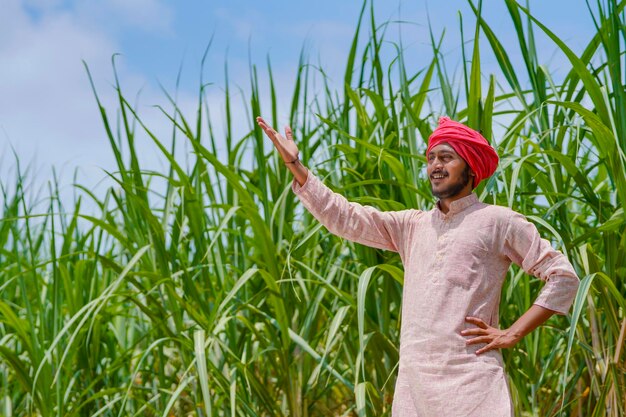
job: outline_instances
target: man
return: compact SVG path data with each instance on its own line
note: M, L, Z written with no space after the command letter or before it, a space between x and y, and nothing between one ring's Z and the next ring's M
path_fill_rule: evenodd
M547 240L541 239L535 226L522 215L508 208L481 203L473 190L480 182L494 173L498 162L497 153L479 133L458 122L442 117L437 128L430 137L427 152L427 172L434 195L440 200L431 211L413 209L384 213L372 207L351 202L328 188L298 161L298 150L288 127L284 138L259 117L256 121L270 138L295 177L291 187L303 204L331 233L368 246L399 252L404 266L404 278L399 370L391 413L395 417L512 417L513 409L500 349L511 347L554 314L567 314L577 291L579 280L572 266L563 254L553 249ZM529 273L547 282L534 303L509 329L498 329L498 310L502 285L512 261Z

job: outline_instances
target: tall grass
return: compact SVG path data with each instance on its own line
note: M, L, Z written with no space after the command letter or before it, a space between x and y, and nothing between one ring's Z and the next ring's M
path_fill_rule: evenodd
M290 189L291 177L252 120L261 113L277 123L278 99L269 61L267 80L259 80L255 66L250 69L248 133L239 138L232 132L233 97L228 77L224 81L225 137L216 137L201 79L196 113L184 115L171 93L169 107L160 109L173 128L171 132L154 131L145 124L116 79L117 108L105 110L94 87L94 95L117 166L110 169L113 185L102 197L81 186L74 201L60 201L57 182L52 182L47 199L37 202L25 186L27 178L18 170L15 184L2 183L3 211L0 226L0 407L3 415L78 416L229 416L389 415L397 367L403 274L399 256L333 237L302 209ZM424 144L439 114L447 114L479 130L496 145L502 158L498 173L476 190L484 201L507 206L527 214L575 266L583 281L570 316L555 317L504 354L518 416L624 416L626 394L624 341L626 325L626 136L624 62L626 32L625 1L605 0L589 6L597 32L579 56L514 0L505 0L518 44L502 45L476 6L472 41L465 42L466 28L460 22L463 64L459 77L448 74L437 33L431 35L433 54L422 68L406 68L400 43L394 60L385 62L381 51L388 23L378 24L370 2L363 6L348 56L343 87L336 92L302 55L291 99L289 118L299 143L303 162L348 199L388 210L432 207L433 201L424 172ZM513 267L502 291L501 326L509 326L532 304L541 283ZM565 55L572 67L563 79L554 79L538 57L534 39L538 31L546 34ZM135 140L147 136L168 164L164 173L143 170ZM484 74L480 66L482 57L495 56L501 75ZM184 143L192 150L188 168L177 158ZM521 52L524 65L517 69L508 55L515 47ZM270 88L269 104L260 97L263 82ZM98 209L95 214L82 209L87 199ZM224 142L227 158L216 157ZM322 88L313 89L313 79L322 80ZM370 32L364 44L360 33ZM241 163L251 157L252 167Z

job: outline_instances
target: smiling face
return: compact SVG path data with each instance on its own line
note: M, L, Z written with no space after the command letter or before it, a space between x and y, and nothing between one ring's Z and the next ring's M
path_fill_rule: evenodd
M465 195L470 193L472 189L472 183L474 176L468 165L456 152L451 146L446 143L441 143L431 149L427 156L427 174L430 180L433 195L440 199L449 199L461 195Z

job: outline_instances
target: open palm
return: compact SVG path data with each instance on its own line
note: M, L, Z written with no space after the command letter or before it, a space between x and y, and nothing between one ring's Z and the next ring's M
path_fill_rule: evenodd
M298 158L299 153L298 148L293 139L293 134L291 129L289 126L285 127L285 136L282 135L270 126L267 123L261 116L256 118L257 123L271 140L285 162L290 162Z

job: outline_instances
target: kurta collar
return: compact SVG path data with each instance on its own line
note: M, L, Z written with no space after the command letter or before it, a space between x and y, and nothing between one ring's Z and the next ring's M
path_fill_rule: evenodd
M480 202L476 193L469 194L469 195L454 201L450 205L448 213L444 214L440 208L440 203L438 200L435 207L437 211L442 217L446 218L461 212L475 203Z

